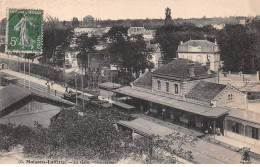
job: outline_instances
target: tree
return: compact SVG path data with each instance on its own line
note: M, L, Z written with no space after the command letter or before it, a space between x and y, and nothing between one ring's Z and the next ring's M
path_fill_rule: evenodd
M88 57L89 55L87 54L93 53L95 50L95 45L99 44L98 43L98 41L96 37L94 36L89 37L88 34L82 34L79 38L78 44L79 46L80 52L77 56L78 61L81 67L82 67L82 71L84 69L86 73L86 69L88 64Z
M167 25L172 24L171 10L171 9L167 7L165 10L165 19L164 24Z
M62 52L63 50L63 54L61 54L57 55L59 60L62 60L59 62L55 62L54 60L54 64L57 64L58 66L62 66L64 59L64 54L65 50L69 48L69 44L70 44L73 33L72 28L69 26L60 26L56 19L49 16L44 24L43 31L44 31L43 42L43 53L39 61L43 63L51 63L51 61L50 60L54 58L55 60L55 55L54 55L58 45L59 46L60 46Z
M90 15L88 15L84 17L83 20L84 25L85 25L89 27L93 27L95 22L94 21L94 17Z
M78 27L79 26L79 22L78 18L74 17L73 16L72 22L73 23L71 23L73 27Z
M180 41L187 41L191 39L205 39L204 34L206 34L207 33L203 31L203 28L199 28L194 25L195 24L187 23L182 23L184 24L174 25L165 25L158 28L156 33L155 40L156 42L160 44L160 46L163 56L164 63L167 63L173 60L176 56L176 52L180 43Z
M113 108L107 109L100 109L89 105L85 110L68 109L64 109L52 119L52 123L49 128L45 128L38 124L37 124L32 128L28 128L21 126L15 128L11 126L4 127L0 133L1 142L0 147L2 149L9 150L10 148L19 144L23 145L23 153L27 155L45 156L47 158L61 159L65 157L70 157L70 159L83 160L87 163L116 163L120 160L130 158L140 163L174 163L176 162L172 155L177 155L189 160L192 159L191 151L182 149L182 145L189 144L193 146L196 142L195 138L177 133L170 134L164 137L154 136L144 137L137 139L133 142L129 131L123 131L116 127L116 123L120 120L132 120L131 116L124 114L118 110Z
M121 81L121 83L127 84L131 83L128 80L132 78L131 75L135 74L136 77L138 77L141 71L143 73L147 68L150 69L154 66L148 60L149 55L150 57L151 51L147 49L142 35L131 36L131 37L127 36L127 29L123 27L120 27L116 26L118 27L113 27L106 35L105 33L105 38L109 38L112 42L108 47L108 51L110 58L110 64L116 65L120 73L118 73L118 74L123 77L117 80Z
M217 38L220 49L221 58L224 62L224 70L227 71L242 71L245 73L255 73L258 69L259 71L259 65L256 63L259 62L259 49L260 43L259 36L256 31L254 31L250 30L252 25L242 26L244 25L226 25L224 29L217 33Z

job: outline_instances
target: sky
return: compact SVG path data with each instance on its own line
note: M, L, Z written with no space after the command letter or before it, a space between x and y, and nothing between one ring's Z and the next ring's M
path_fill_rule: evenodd
M48 16L56 17L60 20L71 20L74 16L81 20L84 16L91 15L96 18L99 18L103 20L108 19L114 20L123 19L135 19L158 18L165 18L165 8L167 7L171 8L172 14L172 18L200 18L204 16L209 17L218 17L241 16L251 16L260 15L260 0L0 0L0 20L6 16L6 8L11 8L44 9L44 17Z

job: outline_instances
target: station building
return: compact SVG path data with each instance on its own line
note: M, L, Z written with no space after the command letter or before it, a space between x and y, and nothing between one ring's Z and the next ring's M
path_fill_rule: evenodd
M260 146L260 127L259 113L254 113L248 110L247 109L247 96L241 91L229 84L226 85L217 83L217 75L210 67L210 62L206 62L206 66L204 66L200 63L192 61L188 59L178 58L156 70L152 72L146 72L133 82L131 86L126 86L113 90L121 100L124 95L126 98L125 103L135 106L139 112L159 118L160 118L178 125L193 129L205 134L210 133L215 135L217 133L221 135L243 140L244 142L245 136L251 142Z

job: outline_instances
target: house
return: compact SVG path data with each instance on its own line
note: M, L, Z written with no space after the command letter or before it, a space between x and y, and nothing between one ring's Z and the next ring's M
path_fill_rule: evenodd
M220 30L224 28L225 26L225 24L211 24L215 29Z
M260 120L258 118L254 118L254 114L258 115L260 114L247 110L247 95L231 85L230 84L226 85L216 83L216 73L210 71L208 62L206 67L199 63L184 59L178 58L167 64L152 72L146 72L134 81L131 86L126 86L113 90L113 92L117 93L117 97L123 97L121 96L132 97L126 103L133 105L140 110L140 112L164 119L166 121L207 133L216 133L217 129L219 129L218 133L230 138L234 137L243 141L244 137L243 134L246 134L251 138L247 140L252 143L251 139L260 146L259 133ZM240 129L239 132L241 132L240 124L246 125L246 133L237 133L237 129L234 135L232 123L236 124L237 123Z
M69 102L65 100L50 95L45 93L41 93L21 87L11 84L0 90L0 124L4 125L10 123L16 126L22 125L32 127L36 124L39 124L45 127L47 127L50 125L52 117L59 113L62 107L70 107L74 105L74 103Z
M143 27L130 27L128 30L128 36L140 34L144 34L143 35L146 33L146 29Z
M134 35L143 35L145 43L148 45L150 45L150 41L153 39L154 39L156 32L156 30L148 30L143 27L130 27L128 30L128 36L130 36L130 37Z
M78 37L83 34L88 34L89 37L94 36L101 37L111 29L111 27L102 27L99 25L95 28L75 28L74 31L76 36Z
M178 45L177 56L179 58L183 58L187 59L201 63L205 66L206 66L206 62L210 62L210 70L214 71L218 71L219 68L223 66L223 61L220 60L220 50L216 40L215 39L215 43L205 40L190 40L186 42L182 42L182 40L179 46Z
M158 60L162 59L162 55L160 47L158 43L154 44L147 44L146 48L151 50L152 52L151 56L148 60L152 62L153 64L154 62L155 67L154 65L154 69L158 69L159 63L160 61Z

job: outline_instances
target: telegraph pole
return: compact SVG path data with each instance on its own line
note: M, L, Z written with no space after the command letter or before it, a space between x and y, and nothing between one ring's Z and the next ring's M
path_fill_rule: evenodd
M84 80L83 80L83 68L82 68L82 70L81 70L81 79L82 79L82 96L83 96L83 108L84 108L84 85L83 85L84 84ZM83 66L82 66L83 67Z
M77 98L77 74L75 72L75 79L76 91L76 108L77 106L78 101Z

